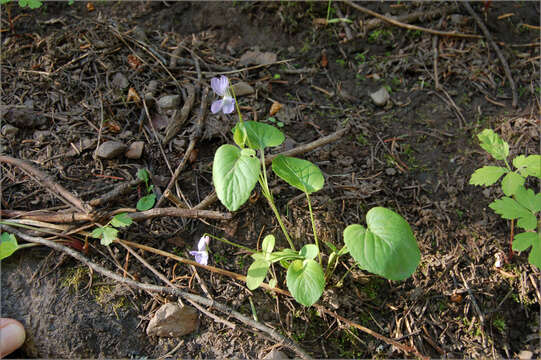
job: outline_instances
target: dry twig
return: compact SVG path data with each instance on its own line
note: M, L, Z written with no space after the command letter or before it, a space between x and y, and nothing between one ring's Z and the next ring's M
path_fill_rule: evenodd
M10 157L11 156L0 155L0 162L8 163L19 168L29 175L35 178L54 195L67 204L75 207L86 214L89 214L94 211L93 207L83 202L58 183L52 181L49 176L40 170L36 169L26 161Z
M360 11L370 15L376 17L393 25L405 28L409 30L416 30L429 33L435 35L446 36L450 37L473 38L477 39L482 38L481 36L472 34L466 34L454 32L447 32L430 29L408 24L386 17L380 14L354 3L349 0L344 0L345 3L354 8Z

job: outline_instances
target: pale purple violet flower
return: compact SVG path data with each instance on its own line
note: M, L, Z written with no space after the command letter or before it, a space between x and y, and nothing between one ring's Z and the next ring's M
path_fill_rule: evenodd
M197 251L189 251L190 255L194 256L196 262L203 265L207 265L208 263L208 259L209 255L207 250L209 245L210 240L209 236L205 236L201 237L197 245L198 249Z
M212 113L216 114L221 110L225 114L229 114L233 112L235 107L235 101L231 95L229 89L229 81L227 77L222 75L220 78L216 77L211 79L211 86L214 92L223 98L221 100L217 100L212 103L211 108Z

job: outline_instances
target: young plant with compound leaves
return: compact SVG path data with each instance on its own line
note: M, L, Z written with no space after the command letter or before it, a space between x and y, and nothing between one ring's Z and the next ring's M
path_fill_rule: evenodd
M109 245L117 238L118 234L118 228L128 227L134 221L125 213L121 213L116 215L104 226L100 226L94 229L91 233L92 237L100 239L100 243L105 246Z
M243 121L239 110L239 121L232 130L235 145L225 144L219 147L215 154L212 172L213 182L218 199L229 211L236 211L248 200L255 186L259 183L263 195L271 208L290 247L274 252L275 236L270 234L264 237L261 251L252 254L253 262L247 272L247 287L252 290L260 286L266 277L273 263L277 263L287 270L286 285L293 296L301 305L310 306L320 298L324 290L326 281L332 274L338 262L339 257L349 252L361 268L392 280L404 280L414 272L420 260L420 252L412 231L408 224L400 215L386 208L378 207L371 209L366 216L367 228L360 225L349 225L344 232L344 245L341 250L330 244L326 243L332 249L325 272L323 268L323 262L311 204L310 195L322 189L324 185L324 178L320 169L308 160L279 155L273 159L271 168L273 173L291 186L304 192L307 201L315 244L304 244L298 251L283 222L268 184L265 156L265 149L281 145L285 138L284 134L277 128L268 124L254 121ZM211 112L232 113L237 103L226 76L210 80L212 88L222 99L212 103ZM278 282L273 278L268 282L272 287Z
M526 231L515 235L511 250L518 251L524 251L531 247L528 259L530 263L541 269L541 233L539 215L541 208L541 193L536 193L531 189L527 189L524 185L528 176L532 176L541 179L541 155L519 155L512 159L513 169L508 162L509 152L509 145L491 129L486 129L477 135L481 147L495 159L504 162L505 166L484 166L478 169L472 174L469 183L473 185L488 186L495 184L502 177L501 188L505 196L495 200L489 204L490 208L504 219L517 220L517 227Z

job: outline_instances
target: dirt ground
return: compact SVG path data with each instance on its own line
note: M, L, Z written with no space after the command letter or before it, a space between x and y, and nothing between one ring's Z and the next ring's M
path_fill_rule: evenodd
M470 4L485 25L509 67L514 87L490 41L464 6L453 2L359 2L371 11L428 29L478 35L482 38L447 36L378 22L375 17L346 3L331 2L330 18L349 18L351 22L326 22L328 2L143 2L48 2L37 10L22 9L15 3L1 6L1 101L2 121L1 154L27 162L96 210L94 219L40 220L58 225L67 244L91 261L120 275L149 284L166 284L118 243L106 247L83 233L119 209L133 208L146 189L135 181L138 168L148 168L157 198L162 196L176 168L185 161L172 192L189 209L212 197L212 159L219 145L233 142L229 131L237 118L200 111L202 100L209 108L215 94L203 97L212 77L225 73L233 84L244 82L254 90L238 99L244 118L276 125L287 135L279 153L349 128L339 139L300 155L318 165L325 177L325 188L312 196L315 219L322 241L343 245L342 231L348 224L363 223L367 210L381 205L399 212L411 225L421 251L421 264L410 279L395 283L361 270L349 259L342 260L318 304L339 316L299 305L290 297L263 290L249 291L242 281L139 249L136 253L184 291L206 297L251 318L254 308L261 323L292 341L314 358L489 357L493 358L540 357L540 270L528 263L527 252L508 256L511 227L487 206L501 191L468 185L473 170L495 162L478 145L476 134L490 127L510 143L511 155L540 153L540 2L479 2ZM1 263L1 316L18 318L29 333L25 345L12 357L203 358L260 358L276 348L291 358L299 355L284 343L210 306L207 311L235 325L235 329L201 312L199 330L180 338L148 337L144 330L158 306L178 297L131 288L101 274L64 253L42 246L19 250ZM163 215L137 222L119 233L121 238L186 258L202 234L208 232L254 248L263 234L274 233L279 247L287 247L272 212L257 191L250 201L226 220ZM30 215L70 213L74 211L43 183L15 165L1 162L2 218L28 219ZM271 186L287 227L299 245L311 229L306 201L298 191L271 177ZM221 242L211 242L209 265L245 276L251 256ZM168 144L163 141L174 113L156 105L165 95L180 95L179 111L187 101L192 87L195 101L185 123ZM107 140L145 143L141 158L131 158L121 155L105 160L94 153ZM129 191L106 201L95 202L110 191L132 181ZM377 106L370 95L383 87L391 99ZM400 348L351 324L355 323L402 344ZM205 208L230 216L218 201L209 201ZM49 234L21 229L30 235L55 239ZM280 288L285 289L284 272L277 268ZM276 101L283 107L271 117L271 107ZM176 206L166 198L159 207ZM502 267L494 266L498 257L506 260ZM539 183L529 181L528 186L539 190ZM404 20L405 16L419 13L423 16Z

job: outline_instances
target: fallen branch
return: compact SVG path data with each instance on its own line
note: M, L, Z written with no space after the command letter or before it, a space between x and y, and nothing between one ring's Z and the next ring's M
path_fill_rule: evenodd
M157 217L166 216L172 217L195 218L203 218L219 220L228 220L232 218L232 214L209 210L189 209L170 207L165 208L156 208L145 211L139 212L135 209L131 208L122 209L122 211L114 210L113 215L120 212L127 212L129 217L138 222ZM70 223L86 221L92 222L97 221L98 216L94 214L77 213L73 212L67 213L57 213L47 212L39 213L15 210L0 210L0 216L10 218L22 218L31 220L55 223ZM103 214L99 217L105 217Z
M180 130L186 121L191 110L193 106L195 98L195 93L194 86L190 84L186 84L187 97L181 110L176 112L173 118L168 125L166 129L163 144L167 144Z
M509 81L512 92L512 106L516 109L518 101L516 86L514 81L508 64L506 60L498 46L494 41L490 33L487 28L483 22L475 12L470 5L469 2L465 1L462 4L470 14L473 17L483 33L496 52L501 64L504 69L505 74Z
M410 30L416 30L436 35L452 37L471 38L479 39L482 38L481 36L472 34L466 34L454 32L447 32L430 29L404 23L387 17L375 12L356 4L349 0L344 0L345 3L354 8L360 11L380 19L390 24Z
M175 295L218 310L233 317L249 326L266 333L276 341L289 348L299 355L302 359L311 359L311 357L292 340L283 336L273 329L251 319L232 309L227 306L212 300L193 294L185 292L177 288L173 288L143 283L123 277L91 261L80 253L74 250L55 242L47 240L43 238L30 236L14 228L0 224L0 226L3 230L14 234L24 240L29 242L41 244L65 253L71 256L97 272L118 282L147 291Z
M165 191L171 191L171 190L177 179L187 163L195 146L201 135L203 131L203 127L204 121L206 117L208 96L208 87L205 87L202 94L201 104L200 109L200 113L198 117L192 134L190 140L190 142L182 160L175 171L166 188ZM158 200L156 204L157 207L161 205L166 197L162 196Z
M78 209L84 213L88 214L94 211L93 207L83 202L62 186L59 184L50 180L50 176L34 167L26 161L25 161L0 154L0 162L8 163L19 168L32 177L36 178L38 182L48 189L51 193L57 197L63 202Z

